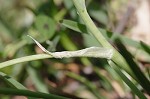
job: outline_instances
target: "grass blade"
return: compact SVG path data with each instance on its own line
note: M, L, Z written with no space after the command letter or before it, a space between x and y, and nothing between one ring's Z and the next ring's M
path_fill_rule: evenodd
M66 98L64 97L51 94L42 93L40 92L36 92L25 90L18 89L6 88L0 88L0 94L13 95L17 95L26 96L38 98L49 99L68 99L70 98Z
M9 85L15 88L20 89L26 89L24 86L11 77L2 72L0 72L0 78L1 78Z
M71 72L67 72L67 76L68 76L84 84L98 99L105 99L104 96L102 96L96 86L89 81L85 78L81 76Z
M133 59L131 54L130 54L122 43L119 42L121 42L120 39L117 39L116 42L117 46L119 49L121 54L122 54L126 61L129 65L131 69L135 75L138 80L138 81L145 91L150 95L150 82L149 81L144 74L140 69L137 64Z
M141 41L140 43L141 45L145 51L146 52L150 55L150 46L149 46L143 42Z
M111 61L109 61L110 66L112 66L112 67L122 79L131 89L139 98L140 99L147 99L143 93L129 80L121 71L116 65L117 64L115 64Z
M129 38L124 36L117 33L114 33L101 28L99 28L99 32L100 30L101 32L106 39L110 41L115 42L116 37L117 38L120 38L122 41L122 43L136 48L139 49L143 50L143 46L142 45L144 44L140 44L140 42L135 41ZM66 27L73 30L78 32L81 33L90 34L90 32L86 27L85 25L77 22L65 19L64 19L60 21L61 24ZM148 45L147 46L150 48ZM92 36L91 37L92 39Z
M47 88L46 83L45 85L40 75L38 75L35 69L30 66L28 66L27 69L27 71L29 75L37 90L37 91L46 93L50 93L48 91L48 86Z

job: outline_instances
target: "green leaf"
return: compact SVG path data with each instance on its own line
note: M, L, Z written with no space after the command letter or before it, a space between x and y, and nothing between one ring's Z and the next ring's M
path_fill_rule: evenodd
M89 13L91 16L92 17L99 22L105 25L107 25L108 21L108 19L106 13L103 12L105 11L97 10L98 11L94 10L89 10Z
M77 18L76 10L71 8L75 7L74 6L72 1L70 0L63 0L64 2L65 7L66 7L69 12L68 12L72 18L75 18L73 19Z
M145 75L141 70L134 59L132 57L131 52L130 54L122 43L120 39L117 39L116 42L116 44L120 52L130 67L132 71L138 80L137 79L138 82L149 95L150 93L150 82L146 77Z
M73 51L74 50L78 50L78 48L76 46L71 40L68 36L67 34L63 33L62 33L61 37L60 41L61 39L61 43L65 49Z
M106 11L107 11L106 7L107 9L106 3L104 0L103 4L100 4L96 2L90 2L87 6L87 11L88 9L89 14L92 18L93 19L97 21L105 26L107 26L108 20L108 16ZM87 2L85 3L87 4Z
M120 35L117 33L113 33L104 29L100 28L99 29L102 33L105 38L110 41L114 42L116 38L120 38L122 41L122 43L136 48L138 49L142 49L143 51L143 49L140 43L138 42L128 38L124 36ZM65 20L60 21L61 24L66 27L73 30L78 32L81 33L86 33L83 35L90 34L89 30L87 29L85 25L74 21L63 19ZM98 45L97 41L95 40L94 41L92 44L94 44ZM92 39L96 39L94 37L90 36L88 36L88 40L90 37Z
M40 41L42 40L43 41L47 40L53 37L54 34L56 29L56 25L55 21L51 18L45 15L39 15L38 17L37 15L35 22L35 26L39 33Z
M94 46L101 47L101 45L99 44L95 38L90 35L86 34L82 34L84 40L83 41L85 46L88 47Z
M48 88L44 83L41 77L39 77L41 76L37 74L36 70L29 66L28 65L27 70L29 75L37 90L41 92L48 93L49 93L48 90Z
M26 90L15 89L9 88L0 88L0 94L13 95L17 95L26 96L38 98L47 99L68 99L70 98L66 98L61 96L50 94L43 93L39 92L35 92Z
M0 72L0 78L4 80L7 84L15 88L20 89L26 89L24 86L11 77L2 72Z
M141 40L140 43L141 45L145 51L146 52L150 55L150 46L149 46L143 42Z
M116 65L117 64L115 64L111 61L109 61L110 66L112 66L112 67L121 78L131 89L139 98L140 99L147 99L141 91L128 79Z
M81 76L71 72L67 72L67 76L68 76L84 84L98 99L105 99L104 96L101 95L101 94L95 85L85 78Z

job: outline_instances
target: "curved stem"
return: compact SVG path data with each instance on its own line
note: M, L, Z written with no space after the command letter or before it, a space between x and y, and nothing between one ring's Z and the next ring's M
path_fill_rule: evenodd
M16 64L25 62L30 61L37 60L41 59L52 58L52 56L47 54L39 54L37 55L32 55L19 58L15 59L14 59L0 63L0 69L11 65L15 65Z
M86 9L85 4L85 0L72 0L76 8L78 13L83 20L86 26L89 30L91 34L95 37L102 46L106 48L110 48L114 50L114 55L113 53L112 61L114 61L119 67L123 69L127 72L135 79L137 79L135 75L133 73L129 67L127 63L120 53L109 43L98 29L90 17ZM81 4L82 2L82 6Z

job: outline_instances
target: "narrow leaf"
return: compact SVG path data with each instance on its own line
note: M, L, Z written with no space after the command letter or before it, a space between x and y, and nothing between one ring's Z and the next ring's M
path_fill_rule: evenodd
M114 42L116 38L120 38L122 41L122 43L136 48L138 49L142 49L143 51L143 46L138 42L128 38L129 37L126 37L117 33L113 33L104 29L100 28L99 27L99 31L101 31L101 32L106 39L110 41ZM61 20L60 23L64 26L68 28L78 32L81 33L90 34L90 32L86 27L85 25L74 21L63 19L65 20ZM95 40L95 38L91 36L91 38L94 38Z
M2 72L0 72L0 78L2 78L6 83L12 87L19 89L26 89L23 85L11 77Z
M131 89L139 98L140 99L147 99L143 93L129 80L122 72L116 65L117 64L114 64L111 60L107 62L110 64L110 65L117 73L122 79Z
M38 98L49 99L68 99L70 98L66 98L61 96L50 94L43 93L39 92L35 92L31 91L18 89L6 88L0 88L0 94L13 95L17 95L26 96Z
M123 44L122 44L120 39L117 39L116 42L116 44L120 52L125 59L128 64L130 67L135 76L136 76L137 80L139 83L148 94L150 95L150 82L141 70L134 59L132 57L131 53L129 53Z

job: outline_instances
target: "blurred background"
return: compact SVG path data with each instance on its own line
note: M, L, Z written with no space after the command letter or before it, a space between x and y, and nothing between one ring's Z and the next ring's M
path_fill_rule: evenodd
M39 47L27 36L28 34L35 38L48 50L54 52L54 51L75 50L82 49L87 47L96 46L100 46L97 41L90 36L86 34L77 32L70 29L63 25L62 20L65 19L70 20L84 24L78 15L75 9L71 0L0 0L0 62L3 62L12 59L30 55L43 53ZM98 91L104 96L110 99L133 99L133 95L129 88L125 85L123 83L114 72L106 63L106 59L80 58L68 58L66 59L47 59L28 62L15 65L1 69L0 71L12 77L22 84L30 90L39 91L47 93L53 93L58 95L62 95L74 99L82 98L95 99L97 94L95 91ZM125 36L136 41L142 41L149 45L150 45L150 0L86 0L87 9L91 17L97 26L120 35L120 34ZM145 54L141 51L131 46L127 46L131 53L133 53L142 69L144 70L150 66L150 58ZM24 97L16 96L0 95L1 99L27 99ZM2 80L0 80L0 86L9 86ZM95 90L91 90L89 86L93 86ZM79 75L70 74L70 70L72 74L74 73ZM85 81L81 82L83 78Z

